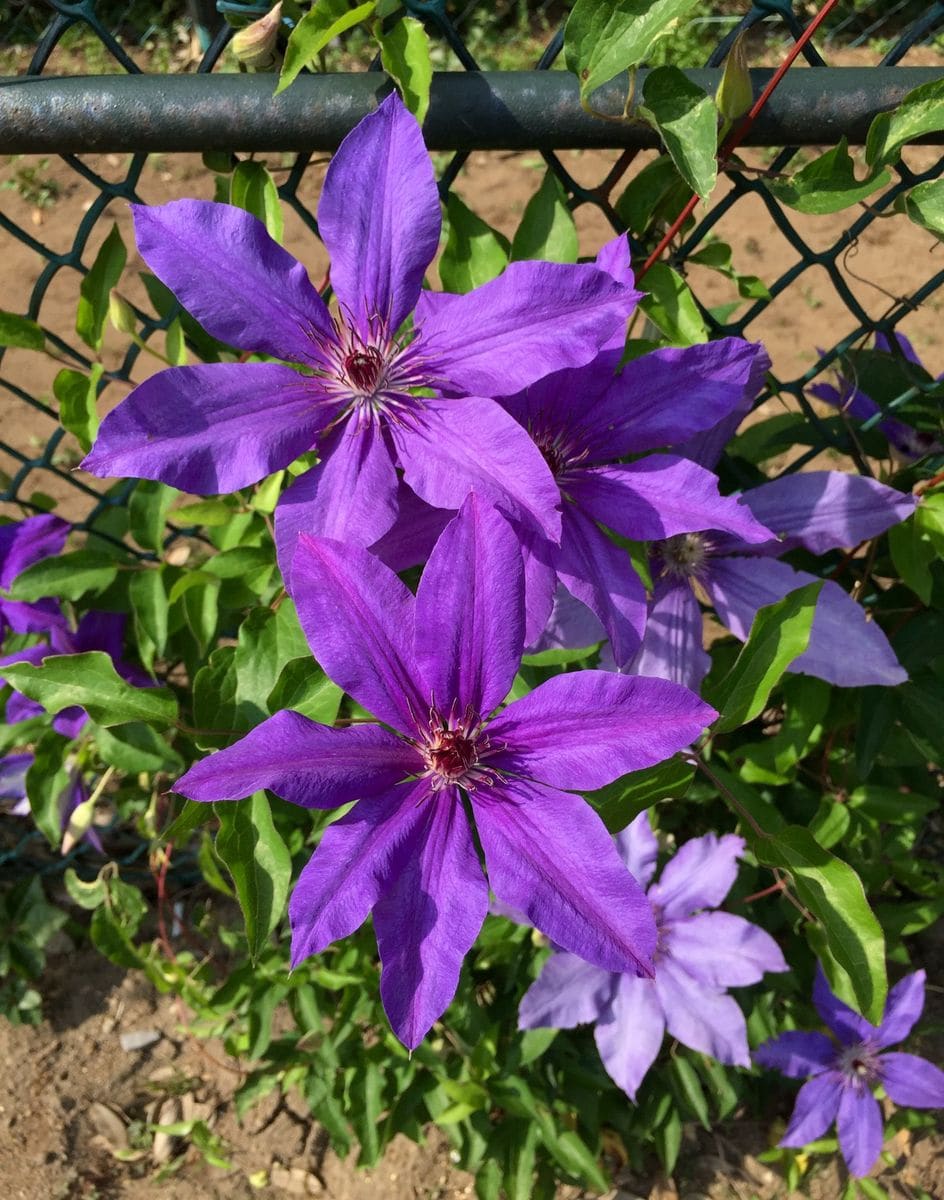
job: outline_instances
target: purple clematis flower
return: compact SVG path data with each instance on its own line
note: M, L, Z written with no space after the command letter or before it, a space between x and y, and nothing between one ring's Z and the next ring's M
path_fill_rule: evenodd
M12 803L7 812L15 816L29 816L31 812L26 785L26 776L35 758L30 752L0 757L0 802ZM90 793L80 773L74 769L69 772L69 780L59 797L60 823L62 831L68 830L70 819L77 808L89 798ZM104 853L102 842L94 827L90 826L83 831L82 836L100 853Z
M66 628L67 621L55 599L43 599L30 603L9 600L3 597L19 574L34 563L60 553L64 547L70 528L67 522L55 516L44 514L0 526L0 643L9 631L22 634L48 631L53 628Z
M559 950L553 954L520 1003L519 1028L568 1028L595 1021L595 1040L607 1073L634 1101L644 1077L659 1053L665 1031L685 1045L728 1064L750 1066L745 1019L737 1003L725 994L728 987L757 983L765 972L789 969L775 941L763 930L739 916L716 911L736 879L738 858L745 848L741 837L709 834L684 843L646 894L660 932L652 979L604 970ZM651 883L659 847L645 811L617 836L616 845L627 869L643 887Z
M622 326L640 294L596 266L517 261L498 278L463 296L421 292L423 277L438 248L442 216L433 170L417 122L394 93L346 137L329 166L318 210L319 230L332 255L331 280L339 309L332 315L299 262L272 240L260 222L239 208L188 200L133 210L138 247L149 266L212 335L231 345L299 365L298 369L272 362L206 364L164 370L141 384L104 420L96 445L82 465L94 474L154 478L197 494L225 492L248 486L315 448L321 461L295 481L276 507L276 534L283 574L288 569L299 530L367 547L381 537L397 518L398 462L409 485L432 506L457 509L471 488L517 518L529 517L554 541L561 535L556 490L545 464L522 430L488 397L526 386L549 371L584 364Z
M815 383L808 388L812 395L832 405L859 422L868 421L881 413L881 407L862 389L839 372L837 379L838 387L828 383ZM938 453L944 448L933 436L893 417L888 417L876 422L876 428L883 433L889 443L907 463L929 454ZM923 366L909 339L903 334L897 332L892 335L905 359L924 371ZM876 350L890 354L895 353L892 340L883 333L877 333L875 340ZM938 376L938 380L944 379L943 374Z
M838 1046L820 1032L788 1031L766 1042L753 1053L755 1062L792 1078L811 1076L798 1093L795 1109L780 1146L801 1147L821 1137L836 1121L840 1148L852 1176L866 1176L880 1154L883 1141L882 1113L872 1090L879 1083L893 1102L902 1107L931 1108L944 1107L944 1072L918 1055L885 1051L908 1036L924 1008L925 971L917 971L905 977L890 991L881 1025L875 1027L833 995L820 967L814 984L813 1001L822 1019L836 1037Z
M523 634L523 567L517 539L504 517L472 495L442 534L429 559L416 596L372 553L332 540L301 535L292 570L294 598L311 649L330 677L384 724L329 729L288 710L269 718L238 742L193 766L174 789L200 802L244 797L263 787L304 807L332 808L357 799L356 807L327 828L291 899L292 961L297 963L357 929L372 910L382 965L381 995L393 1029L406 1046L415 1047L454 996L461 964L486 915L490 888L559 944L605 970L649 973L657 936L651 913L639 887L623 868L602 823L583 799L569 791L595 789L629 771L661 761L698 735L715 713L676 684L589 671L557 676L491 717L507 695L520 663ZM489 876L484 878L461 793L466 795Z

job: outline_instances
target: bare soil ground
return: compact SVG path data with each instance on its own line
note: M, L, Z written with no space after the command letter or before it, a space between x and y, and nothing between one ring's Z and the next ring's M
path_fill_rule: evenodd
M187 1200L216 1200L321 1195L338 1200L456 1200L474 1195L472 1180L451 1163L447 1141L433 1128L422 1147L400 1138L372 1173L338 1160L299 1099L266 1102L239 1123L231 1104L240 1069L218 1045L200 1042L186 1032L188 1014L133 975L124 976L93 951L62 939L42 985L46 1018L38 1028L0 1028L0 1200L132 1200L171 1196ZM100 195L93 183L61 160L18 159L0 165L0 208L34 243L4 236L0 264L0 308L22 311L49 254L70 254L79 222ZM613 1200L784 1200L784 1181L755 1157L771 1144L771 1131L740 1113L716 1136L688 1128L676 1180L633 1178L617 1170ZM839 262L840 281L873 317L941 267L944 248L901 215L874 222ZM816 359L816 347L833 343L852 328L852 319L828 273L813 266L779 297L746 332L766 344L780 379L795 379ZM510 236L540 180L543 163L536 154L472 154L456 189L482 217ZM51 383L60 365L24 351L10 351L2 365L2 378L16 390L0 390L0 438L29 459L38 455L56 426L21 397L32 396L54 408ZM760 199L740 199L716 228L732 246L736 268L772 282L797 261L797 249L776 229ZM880 1179L895 1200L912 1200L916 1186L944 1198L944 1137L920 1135L896 1142L897 1165ZM163 1183L157 1175L184 1147L167 1142L141 1153L137 1136L145 1121L167 1122L201 1116L220 1139L230 1168L209 1167L192 1148ZM210 198L213 183L196 156L154 156L145 168L137 191L150 204L187 196ZM68 476L79 456L68 438L61 443L51 467L32 470L20 494L42 491L60 500L62 514L77 519L90 504ZM68 264L53 274L39 314L42 325L73 344L80 274ZM935 375L944 369L940 299L932 297L902 325ZM122 290L144 307L127 203L111 202L80 257L88 265L114 219L131 254ZM287 212L285 244L319 281L327 266L326 253L295 214ZM831 246L851 220L848 211L825 217L790 216L798 235L816 251ZM564 164L583 183L598 183L618 156L613 152L562 153ZM586 206L576 212L582 252L591 256L611 234L599 212ZM721 304L735 298L730 283L693 267L690 281L706 304ZM838 1200L843 1184L837 1167L813 1175L809 1193L817 1200ZM115 182L126 177L127 160L117 156L88 156L85 166ZM314 209L325 163L314 163L300 191ZM119 1037L136 1032L157 1033L159 1037L141 1050L123 1050ZM125 342L109 332L103 357L107 367L117 367ZM932 981L944 975L939 939L927 963ZM911 166L933 162L934 149L907 150ZM136 380L161 365L143 355L135 368ZM939 62L929 51L915 51L907 60L916 65ZM12 474L20 464L14 457L0 453L0 467ZM106 392L108 408L122 398L125 384ZM760 167L770 161L756 150L744 158ZM582 1193L562 1188L559 1200L572 1200ZM875 61L855 53L842 61Z

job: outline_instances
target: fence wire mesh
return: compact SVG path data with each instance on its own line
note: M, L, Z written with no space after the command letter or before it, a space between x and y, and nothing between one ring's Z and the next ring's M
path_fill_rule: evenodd
M762 181L796 163L798 147L779 146L740 157L728 168L711 205L670 249L665 259L686 277L711 332L765 340L765 331L789 325L797 310L820 302L812 293L827 282L843 313L841 325L825 317L805 370L776 363L770 387L757 403L776 402L804 415L804 451L778 467L794 471L823 453L851 458L862 472L870 469L851 424L809 402L808 385L876 333L908 328L916 313L935 313L944 267L927 234L927 259L908 261L893 281L857 266L857 256L868 239L877 240L901 193L944 172L944 156L925 146L895 166L895 182L875 200L840 213L839 220L801 219L775 200ZM69 337L80 285L112 220L127 220L127 201L146 202L163 160L139 152L128 156L62 155L71 183L55 183L62 204L75 205L68 235L51 245L41 216L46 159L10 162L8 183L32 204L33 227L12 209L0 213L0 226L11 239L3 308L22 310L21 296L30 289L25 314L41 323L60 362L43 374L25 351L0 351L0 470L0 499L21 515L59 503L62 514L108 537L110 511L126 502L132 482L110 490L72 470L80 455L59 424L50 381L61 364L87 369L91 359ZM186 13L166 2L155 22L155 4L107 0L14 4L0 30L6 73L59 74L233 69L224 51L233 32L226 16L257 16L269 6L230 0L192 0ZM503 64L495 49L527 29L527 45L535 44L534 70L559 69L565 9L560 4L406 0L404 7L437 39L437 68L473 70ZM848 4L804 52L810 68L823 71L836 44L866 46L856 62L890 66L902 63L944 31L944 3ZM547 148L540 155L561 183L587 240L627 228L617 194L650 155L629 150L578 157ZM705 36L720 37L705 65L720 65L734 37L745 29L761 32L776 57L801 35L806 15L787 0L758 0L745 15L722 13L693 21L679 53L694 63L692 46L703 47ZM790 258L755 299L718 297L719 277L698 265L698 252L733 227L750 228L748 243L763 263L764 247L783 238ZM279 192L303 235L316 234L315 204L325 159L304 152L278 160ZM106 341L106 369L98 386L103 407L111 407L150 365L139 344L111 355ZM471 153L458 136L450 154L436 155L442 197L465 181ZM924 424L941 422L926 381L882 401L884 413L902 411L925 394ZM168 327L175 313L157 320L141 294L139 312L146 344ZM210 172L194 167L179 194L208 195ZM633 242L640 263L658 242L658 229Z

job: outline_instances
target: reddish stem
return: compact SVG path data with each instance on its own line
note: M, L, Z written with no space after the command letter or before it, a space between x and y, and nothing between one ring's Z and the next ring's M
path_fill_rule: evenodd
M718 152L719 171L727 166L734 151L741 143L754 124L759 114L786 73L838 0L826 0L825 4L792 48L742 122L724 141ZM698 195L694 193L636 276L637 283L659 258L696 207L699 199Z
M162 861L156 877L157 899L157 918L159 939L165 954L171 962L175 962L176 958L167 931L164 915L166 896L166 879L173 849L173 843L169 841L164 849Z
M747 904L754 901L785 890L785 883L783 879L778 879L774 884L762 890L741 899L740 904Z

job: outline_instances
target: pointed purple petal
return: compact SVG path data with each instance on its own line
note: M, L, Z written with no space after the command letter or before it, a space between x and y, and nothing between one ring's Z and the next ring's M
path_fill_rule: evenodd
M830 1069L836 1061L837 1056L835 1047L828 1037L820 1032L786 1031L778 1036L765 1042L755 1050L753 1056L754 1062L762 1067L775 1070L788 1077L799 1078L818 1074Z
M64 547L70 528L68 522L51 515L45 514L0 526L0 589L9 589L15 578L27 567L46 558L58 555Z
M545 1027L562 1029L596 1021L607 1007L619 976L592 965L575 955L563 951L552 954L545 963L541 973L522 998L519 1009L518 1028L525 1029Z
M645 629L646 613L645 591L626 550L616 544L574 505L569 503L564 505L561 549L556 558L557 574L567 590L598 618L609 639L617 667L624 665L638 649Z
M472 493L438 540L425 569L416 596L413 655L438 707L462 713L468 707L481 716L489 714L507 695L521 661L524 620L523 566L518 543L509 523L494 509Z
M556 584L550 614L544 623L541 636L528 647L527 654L537 654L548 650L577 649L593 646L605 640L606 633L598 619L560 584Z
M289 465L300 454L310 449L332 413L323 403L317 382L278 364L227 363L173 368L159 372L135 388L104 420L93 448L80 466L100 477L123 476L159 480L195 494L214 494L235 491Z
M883 1019L879 1027L878 1045L883 1048L896 1044L906 1038L920 1017L924 1007L926 974L922 969L904 977L889 991Z
M634 287L635 280L631 265L631 251L627 232L618 235L602 247L597 254L595 261L596 266L611 276L619 282L630 288Z
M714 908L722 903L736 880L738 868L738 860L745 848L744 840L736 835L726 834L720 837L712 832L703 836L686 840L663 869L659 882L650 889L650 899L661 908L664 919L676 920L686 917L701 909Z
M853 1086L847 1086L842 1093L838 1107L837 1128L840 1149L851 1176L859 1177L867 1175L881 1152L883 1140L883 1123L878 1103L870 1091Z
M733 533L746 542L766 542L771 540L771 532L756 520L747 506L734 497L719 495L717 476L688 460L665 454L657 454L623 465L592 467L581 471L567 487L574 501L595 519L623 536L637 540L658 540L686 532L718 529Z
M656 581L641 647L626 670L636 674L667 679L686 687L697 695L711 664L710 658L703 648L703 620L699 603L687 582L679 583L668 578Z
M743 500L757 519L779 537L780 554L801 545L816 554L838 547L852 547L865 540L875 537L912 514L916 504L915 498L866 477L838 471L819 471L786 475L744 493Z
M358 427L349 420L321 447L321 462L298 477L280 498L275 511L275 538L280 569L284 579L288 581L299 533L328 537L362 547L370 546L387 531L396 519L397 475L382 431L375 422Z
M501 398L499 402L537 441L548 444L556 442L567 447L569 456L580 457L582 462L591 446L596 447L601 440L605 443L610 429L597 418L597 413L620 365L622 357L623 334L621 329L619 336L620 349L603 351L588 363L576 369L557 371L534 382L524 390L513 395Z
M641 294L593 266L528 261L511 263L502 275L465 295L423 292L417 304L416 321L421 330L424 350L435 360L447 390L482 396L512 395L551 372L587 364L625 322Z
M876 333L875 340L875 349L890 354L894 354L893 339L897 342L905 358L918 366L923 366L909 338L903 333L895 331L891 337L881 332Z
M72 706L59 712L53 719L52 724L55 731L70 739L77 737L89 720L88 715L83 708Z
M328 167L317 215L320 233L331 254L331 284L343 309L351 313L359 326L380 317L394 332L414 307L426 269L437 252L441 226L440 204L433 168L417 122L394 92L345 137Z
M647 887L655 871L659 848L658 842L652 830L647 812L644 810L624 829L614 837L616 846L621 858L630 872L642 888Z
M665 948L693 977L710 986L719 988L749 985L760 981L765 972L781 972L789 969L777 944L767 932L743 918L724 912L707 912L670 922L664 934Z
M20 692L13 691L7 700L4 717L6 725L13 725L43 714L46 710L39 703L28 698Z
M320 725L293 711L282 711L262 722L236 743L196 763L174 786L173 790L195 801L237 800L264 788L301 807L334 808L363 797L383 794L421 767L418 752L379 726L362 725L339 729Z
M903 1107L932 1108L944 1107L944 1071L923 1058L911 1054L892 1052L880 1056L879 1066L882 1083L888 1095L895 1104Z
M3 619L15 633L51 633L68 630L68 622L61 610L59 602L51 599L31 603L0 600L0 636L2 636Z
M417 720L425 716L431 699L422 683L413 656L414 597L396 575L365 549L301 534L291 568L292 593L303 630L315 656L330 678L377 718L403 732L414 734Z
M0 800L9 801L15 801L22 800L26 795L25 777L34 760L34 756L28 753L10 755L0 758Z
M469 794L492 888L499 900L520 910L558 946L606 970L648 975L656 942L655 922L645 895L625 869L599 817L581 798L524 780L505 778L490 788L480 788Z
M121 660L127 619L126 614L93 610L83 615L71 639L70 653L79 653L99 650L108 654L117 664Z
M716 714L684 688L663 680L617 675L593 669L551 677L529 694L513 702L489 727L489 738L505 747L492 758L495 765L556 787L583 790L599 788L629 772L659 763L695 740Z
M762 346L736 338L728 338L688 347L659 349L631 361L614 380L588 416L588 424L592 421L596 435L588 443L591 461L604 462L678 443L710 428L734 411L740 421L746 394L753 399L771 362Z
M812 997L814 1005L823 1021L844 1045L849 1046L875 1039L876 1029L860 1015L855 1012L832 993L822 967L818 964L816 970Z
M261 221L241 209L225 204L195 200L179 200L155 207L132 205L138 249L150 268L213 337L239 348L297 362L310 362L316 353L312 334L332 337L329 313L301 264L271 238Z
M724 1064L750 1066L745 1017L734 999L700 983L670 957L662 957L657 960L654 983L670 1034L689 1048L708 1054Z
M396 500L397 514L395 522L380 539L370 546L370 551L394 571L398 573L425 562L442 531L455 514L453 510L432 507L418 497L414 491L401 481L398 486ZM278 512L275 522L278 528Z
M425 802L425 824L414 833L415 850L374 908L374 925L382 966L380 990L385 1010L398 1039L409 1049L415 1048L454 998L463 959L474 942L488 910L488 890L458 792L452 788Z
M291 962L292 968L311 955L319 953L334 941L349 935L363 923L371 909L395 884L417 851L416 832L427 818L428 785L425 780L390 793L359 801L348 813L327 827L314 853L302 871L288 904L292 933Z
M878 685L894 686L908 679L882 629L867 619L867 612L835 583L827 579L819 594L808 649L790 665L789 670L818 677L842 687ZM721 621L741 640L746 640L757 609L782 599L791 591L817 580L814 576L776 560L754 557L713 557L704 584Z
M533 523L555 542L560 537L560 492L539 450L524 429L493 401L470 397L450 400L424 399L422 410L404 422L390 425L407 484L426 502L438 508L458 509L470 490L503 510L510 518Z
M812 1078L800 1088L792 1116L785 1132L779 1143L783 1147L801 1147L821 1137L830 1127L836 1118L844 1088L843 1076L837 1071L830 1070Z
M608 1016L596 1024L595 1040L604 1066L611 1078L633 1101L646 1074L658 1055L664 1037L665 1020L654 981L622 974L619 978Z

